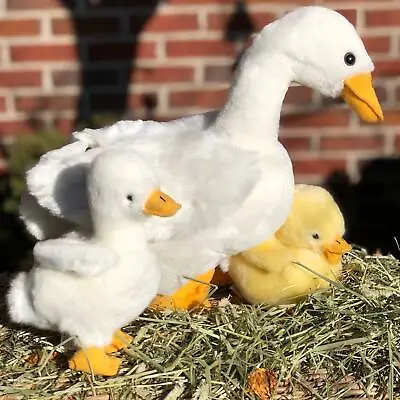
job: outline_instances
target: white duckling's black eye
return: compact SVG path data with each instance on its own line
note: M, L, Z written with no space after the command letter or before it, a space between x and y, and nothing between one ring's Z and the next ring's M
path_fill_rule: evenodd
M134 198L135 197L131 194L128 194L126 197L126 198L129 202L133 202Z
M355 64L356 60L356 56L351 52L347 52L344 57L344 62L345 60L346 65L351 66L353 66Z
M318 233L316 233L312 235L313 239L318 240L320 237Z
M86 152L92 149L92 145L91 147L90 145L86 147L85 152Z

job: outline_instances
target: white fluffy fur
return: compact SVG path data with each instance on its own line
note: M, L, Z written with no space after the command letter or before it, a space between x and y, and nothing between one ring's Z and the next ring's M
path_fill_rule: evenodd
M84 185L87 166L95 155L106 146L128 146L142 155L163 177L164 189L184 204L176 217L165 220L156 226L150 221L146 226L146 233L153 249L163 261L179 274L194 276L212 267L228 256L248 249L272 234L283 223L289 212L294 188L294 182L291 162L286 151L278 141L279 121L283 99L291 82L295 81L315 89L328 96L339 96L343 88L343 80L358 73L372 71L374 67L359 36L352 25L340 14L322 7L312 6L297 9L264 28L244 56L238 68L227 102L222 110L163 123L152 121L122 121L106 128L95 130L88 129L75 134L75 142L45 155L36 166L29 171L27 181L30 193L37 199L39 206L47 209L55 215L75 222L80 229L90 229ZM344 56L350 50L357 56L356 65L349 67L344 62ZM27 225L41 226L41 222L22 212ZM42 237L47 237L47 228L43 225ZM85 152L88 145L96 147ZM163 283L169 275L164 273Z
M18 274L12 283L8 296L8 303L10 315L15 322L29 324L42 328L55 329L77 337L79 344L84 347L103 346L111 343L112 335L116 330L139 315L157 294L161 275L159 262L148 247L143 225L146 220L156 217L147 217L141 212L145 199L159 185L141 159L131 151L110 151L103 152L91 165L88 179L90 210L92 215L94 234L92 238L80 238L76 235L37 243L34 251L35 265L31 271ZM131 194L136 198L133 203L127 201L126 194ZM123 175L120 174L120 164L128 168Z

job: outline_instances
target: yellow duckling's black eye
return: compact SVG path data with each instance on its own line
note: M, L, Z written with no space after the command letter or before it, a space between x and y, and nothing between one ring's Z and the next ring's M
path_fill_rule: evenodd
M320 237L318 233L316 233L312 235L313 239L318 240Z
M356 56L351 52L347 52L344 57L344 62L345 60L346 65L351 66L353 66L355 64L356 60Z

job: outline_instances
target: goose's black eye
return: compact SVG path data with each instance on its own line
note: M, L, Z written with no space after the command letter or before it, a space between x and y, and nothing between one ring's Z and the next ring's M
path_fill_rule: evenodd
M351 52L347 52L344 57L344 62L345 60L346 65L350 66L354 65L356 61L356 56Z
M130 202L132 202L134 198L135 197L131 194L128 194L126 197L126 199Z
M313 239L317 240L321 237L318 236L320 235L316 233L312 235Z
M92 147L91 146L87 146L85 150L85 152L86 152L92 149Z

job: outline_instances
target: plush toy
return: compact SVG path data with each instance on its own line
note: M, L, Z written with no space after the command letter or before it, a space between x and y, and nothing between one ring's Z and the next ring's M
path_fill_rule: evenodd
M8 296L9 313L14 322L30 324L43 329L53 329L75 336L82 349L76 352L68 362L72 369L103 375L116 375L121 360L108 354L127 346L132 339L118 329L139 315L150 303L158 291L161 275L161 264L153 254L145 238L144 223L148 218L168 217L174 215L180 207L174 200L158 189L159 184L140 156L130 151L109 150L99 155L92 163L88 176L88 194L93 225L93 237L72 236L40 242L34 248L35 265L31 271L19 273L12 283Z
M351 246L342 237L345 231L344 220L339 208L330 194L322 187L307 185L296 185L292 210L283 226L272 237L251 249L231 258L229 272L235 286L246 300L251 303L278 304L296 302L318 289L329 287L329 281L324 278L334 281L339 277L342 269L341 259L343 254L351 250Z
M372 85L371 72L374 66L356 30L344 17L332 10L317 6L309 6L292 11L263 29L241 59L226 103L220 111L197 115L164 123L152 121L122 121L106 128L95 130L88 129L75 134L76 141L58 150L47 153L28 173L27 187L39 206L48 209L50 213L74 223L78 231L90 229L84 186L85 174L78 166L89 163L96 152L113 144L134 149L162 173L165 191L182 200L182 210L174 217L155 224L150 219L146 225L146 234L153 250L163 262L176 272L162 271L160 294L171 294L165 289L175 280L177 289L188 282L182 276L195 277L205 273L230 256L246 250L273 234L284 222L290 210L294 188L294 181L291 161L284 147L278 141L279 123L282 104L289 85L294 81L312 88L329 97L343 96L365 122L376 122L383 119L382 111ZM25 203L21 213L29 229L38 236L43 220L39 214L27 211L37 203ZM187 290L184 304L191 305L203 300L203 291ZM41 237L46 237L48 233L42 232Z
M209 290L215 269L210 269L209 271L184 285L171 296L165 295L158 295L153 301L150 306L151 308L156 309L192 310L201 306L206 307L210 305L208 300Z

